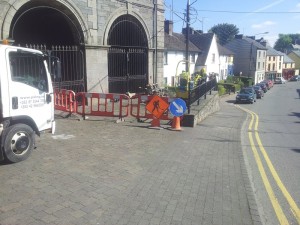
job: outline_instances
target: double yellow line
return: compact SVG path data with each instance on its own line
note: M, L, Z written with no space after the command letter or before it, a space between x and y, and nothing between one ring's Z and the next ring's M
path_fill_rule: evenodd
M261 176L268 195L280 224L285 225L289 224L289 223L275 195L271 185L265 171L262 161L255 144L253 137L253 133L254 133L257 144L264 159L273 177L283 194L290 206L290 208L298 223L300 225L300 211L297 205L291 196L282 182L275 169L266 151L263 146L260 138L258 132L258 126L259 118L257 114L247 109L240 106L235 106L251 115L251 120L249 124L248 130L248 134L251 148Z

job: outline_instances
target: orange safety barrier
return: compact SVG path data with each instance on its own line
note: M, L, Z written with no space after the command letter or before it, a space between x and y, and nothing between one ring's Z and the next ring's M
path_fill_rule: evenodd
M153 119L153 114L146 109L146 105L151 101L154 96L155 95L145 95L137 94L132 97L131 98L131 108L130 112L131 116L135 117L139 121L141 121L143 119ZM169 109L167 109L160 117L159 119L162 120L172 120L173 117L169 111ZM174 99L169 97L159 97L167 103L170 104Z
M75 113L76 107L76 103L75 94L72 90L60 89L55 89L54 92L54 105L56 110L59 110L71 113Z
M84 119L86 115L87 116L99 116L114 117L118 117L121 119L128 116L129 114L130 99L127 95L123 94L115 94L109 93L111 94L99 93L87 93L81 92L76 94L77 106L76 113L83 116Z

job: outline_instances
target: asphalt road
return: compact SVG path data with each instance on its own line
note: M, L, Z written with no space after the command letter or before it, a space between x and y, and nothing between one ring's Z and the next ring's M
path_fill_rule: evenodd
M288 82L285 84L280 84L276 85L266 93L263 99L258 99L256 103L252 104L242 104L240 106L249 110L248 119L244 126L242 133L242 139L244 151L247 156L251 178L257 199L261 214L263 223L268 224L279 224L279 218L286 218L289 224L299 224L299 220L300 190L299 186L300 182L300 97L300 82ZM256 113L258 119L258 133L264 150L270 161L271 170L265 157L258 144L255 145L258 152L269 183L274 194L275 203L277 201L282 211L276 216L275 211L265 187L260 171L249 141L249 130L248 126L251 120L251 112Z

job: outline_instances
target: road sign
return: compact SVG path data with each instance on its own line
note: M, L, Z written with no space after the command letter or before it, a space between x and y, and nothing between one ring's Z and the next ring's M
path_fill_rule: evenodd
M160 118L163 113L168 109L169 105L163 99L156 95L155 95L146 106L146 109L151 113L157 118Z
M182 116L186 110L187 109L185 101L179 98L176 98L175 100L170 103L169 108L169 109L172 114L173 115L177 117Z

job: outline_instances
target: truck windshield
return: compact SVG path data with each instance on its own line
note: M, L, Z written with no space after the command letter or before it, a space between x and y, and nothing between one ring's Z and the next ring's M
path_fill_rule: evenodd
M9 52L9 58L11 73L11 77L12 81L19 82L29 85L38 89L42 91L48 92L48 86L46 69L45 68L43 56L34 53L23 51L19 51L15 52Z

